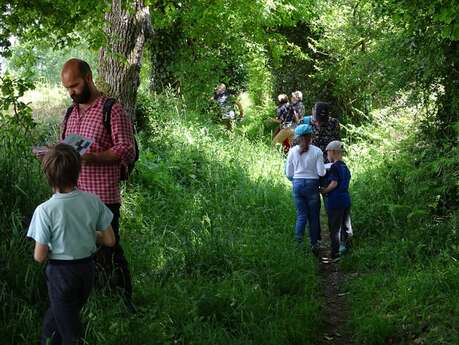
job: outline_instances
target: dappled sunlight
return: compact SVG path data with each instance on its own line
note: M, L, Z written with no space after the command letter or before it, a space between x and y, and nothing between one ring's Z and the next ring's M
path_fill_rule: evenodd
M63 115L68 106L71 104L71 100L66 90L62 86L56 85L38 84L35 89L27 91L23 97L23 101L29 104L33 111L33 116L36 121L43 123L50 123L54 124L62 122Z

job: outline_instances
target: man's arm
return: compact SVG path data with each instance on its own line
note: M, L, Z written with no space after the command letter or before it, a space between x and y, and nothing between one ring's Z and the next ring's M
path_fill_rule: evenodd
M109 150L114 155L118 156L121 163L126 165L133 161L134 161L136 153L135 148L135 142L133 130L133 126L131 120L126 113L120 103L115 103L112 108L111 117L111 134L113 143L113 147ZM110 157L114 159L114 156L108 156Z
M47 259L48 253L49 250L48 245L39 243L40 242L35 242L34 257L35 261L42 263Z
M114 164L120 162L127 164L135 159L135 155L134 136L131 121L119 103L115 103L112 108L111 113L111 135L113 143L113 147L105 151L88 153L82 156L82 162L85 164Z
M105 164L116 163L120 161L121 157L111 149L108 149L108 150L101 152L85 153L81 158L83 164Z

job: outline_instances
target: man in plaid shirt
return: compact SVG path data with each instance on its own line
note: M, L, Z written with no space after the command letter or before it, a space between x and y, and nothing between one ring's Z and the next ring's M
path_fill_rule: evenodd
M62 139L68 135L73 134L86 138L92 139L93 143L87 153L82 156L82 166L78 184L80 190L96 194L110 209L114 215L112 223L117 243L114 249L107 247L102 247L96 260L102 259L108 263L113 262L115 267L111 282L123 288L126 305L133 310L133 306L131 302L132 290L132 284L127 262L120 244L119 224L121 200L120 195L120 173L122 165L126 166L135 159L135 146L131 121L119 103L113 105L111 111L110 132L104 127L103 112L103 107L107 98L98 91L93 81L90 66L84 61L77 59L71 59L64 64L61 75L62 84L68 91L73 101L73 109L62 127Z

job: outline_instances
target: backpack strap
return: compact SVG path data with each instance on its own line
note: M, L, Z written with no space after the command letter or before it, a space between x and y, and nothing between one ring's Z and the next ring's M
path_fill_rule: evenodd
M74 104L73 104L67 108L64 118L63 123L63 128L61 138L63 140L65 139L65 135L66 133L68 120L74 108Z
M105 128L111 136L111 110L113 106L116 102L116 99L112 98L107 98L104 103L103 108L103 123Z

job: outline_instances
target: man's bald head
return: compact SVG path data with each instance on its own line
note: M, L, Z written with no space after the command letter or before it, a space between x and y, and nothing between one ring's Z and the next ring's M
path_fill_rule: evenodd
M69 94L74 101L75 102L81 104L86 104L94 98L97 93L97 90L93 82L91 69L88 63L79 59L70 59L63 66L61 74L62 85L68 90Z
M80 59L72 58L65 63L62 70L62 74L67 73L71 73L75 75L79 75L80 77L85 78L88 74L92 74L91 68L90 68L89 64L85 61Z

